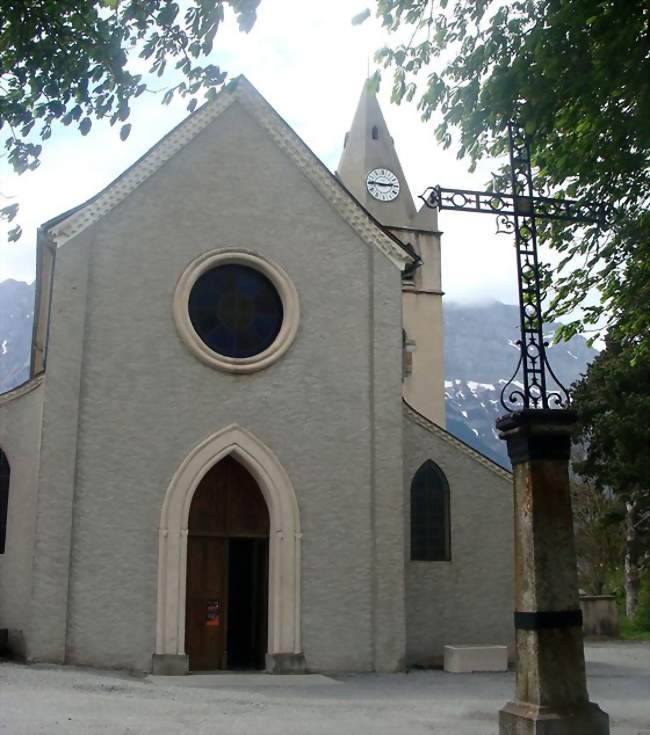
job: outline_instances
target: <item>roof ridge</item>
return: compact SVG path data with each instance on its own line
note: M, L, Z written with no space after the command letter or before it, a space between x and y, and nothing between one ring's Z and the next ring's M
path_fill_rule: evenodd
M261 94L244 76L240 75L222 89L217 96L189 115L156 143L135 162L98 193L80 205L44 223L39 230L49 233L56 245L60 246L100 219L120 203L237 100L250 113L276 144L294 163L364 241L375 246L400 269L413 259L413 253L394 235L386 231L352 195Z
M420 413L403 398L404 410L405 415L415 423L431 433L438 436L445 441L455 447L504 479L512 480L512 473L465 442L458 438L442 427L428 419Z
M396 235L392 233L370 213L348 189L336 174L331 171L293 129L289 124L251 83L243 74L240 78L244 83L243 88L249 96L248 100L244 94L241 100L246 107L247 102L260 105L261 110L256 110L263 120L265 113L270 115L276 123L283 127L286 133L305 150L315 166L314 174L322 173L325 182L343 192L346 198L340 203L344 205L352 200L354 208L360 210L370 223L402 251L402 255L411 261L417 259L411 248L403 243ZM304 171L303 161L295 157L285 147L280 140L274 140ZM351 225L350 218L335 205L337 210ZM267 127L267 132L274 138L274 129ZM359 228L353 225L354 229L361 235ZM311 176L312 183L316 183ZM362 235L363 239L369 239Z

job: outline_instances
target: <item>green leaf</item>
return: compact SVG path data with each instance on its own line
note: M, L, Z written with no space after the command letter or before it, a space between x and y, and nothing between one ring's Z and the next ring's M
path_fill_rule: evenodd
M120 130L120 140L125 141L128 137L131 131L131 127L132 127L130 123L126 123L128 124L123 125Z
M353 25L359 25L365 22L369 18L371 14L370 9L366 8L361 12L356 15L350 20Z
M15 218L18 212L19 207L20 206L16 203L0 208L0 218L10 222Z
M21 238L22 234L22 228L18 225L9 230L8 237L8 242L17 242Z
M90 130L92 126L92 121L89 117L85 117L79 124L79 130L83 136L87 135Z
M376 69L366 83L366 87L367 91L371 94L377 94L379 90L381 82L381 73Z

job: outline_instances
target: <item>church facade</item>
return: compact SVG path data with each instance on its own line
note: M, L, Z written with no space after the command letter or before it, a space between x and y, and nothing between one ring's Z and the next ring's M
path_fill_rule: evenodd
M285 671L399 671L410 665L439 665L445 644L502 643L512 648L513 562L511 475L444 430L440 237L433 211L416 209L376 98L364 91L334 176L246 80L242 79L184 121L96 197L45 224L39 231L31 380L0 397L0 518L0 624L11 652L25 659L169 673L222 669Z

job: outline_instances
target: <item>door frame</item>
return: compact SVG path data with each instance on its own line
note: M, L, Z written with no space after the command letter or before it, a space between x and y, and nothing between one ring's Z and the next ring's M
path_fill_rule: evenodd
M158 579L155 653L153 661L153 671L161 673L182 673L187 670L187 658L185 654L185 623L188 521L190 505L196 488L208 470L229 454L253 475L267 503L270 521L269 538L268 644L267 656L282 661L302 661L300 618L301 597L300 580L302 538L298 503L294 488L286 472L273 452L251 433L235 423L206 438L192 449L174 474L164 498L158 535ZM273 668L272 660L267 666Z

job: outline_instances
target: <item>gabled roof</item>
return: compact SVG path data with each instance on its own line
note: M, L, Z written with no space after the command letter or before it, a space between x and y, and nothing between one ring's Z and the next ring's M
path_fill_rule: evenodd
M100 219L120 203L236 101L245 108L268 134L278 147L282 149L340 215L364 241L375 246L400 269L413 261L414 257L398 238L385 230L362 206L269 104L245 77L240 76L220 92L213 101L207 103L190 115L109 185L86 202L46 222L42 228L58 248Z

